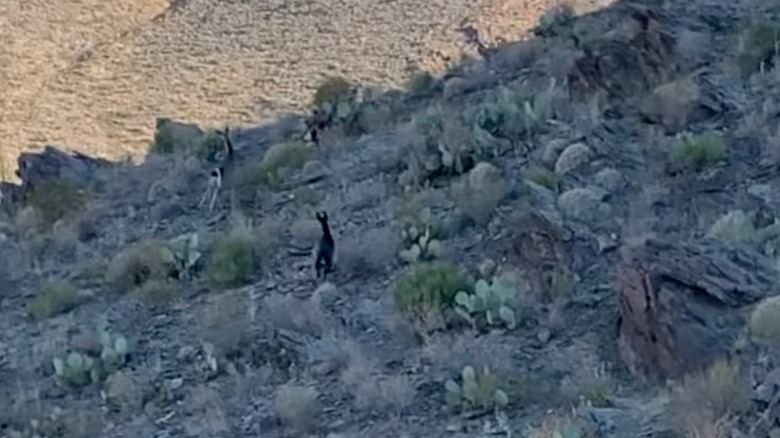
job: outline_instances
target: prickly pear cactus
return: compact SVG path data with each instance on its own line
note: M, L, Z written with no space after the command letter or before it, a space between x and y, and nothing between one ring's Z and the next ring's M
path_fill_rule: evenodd
M476 328L483 317L488 326L503 326L509 329L514 329L517 325L517 319L515 309L519 302L518 297L524 290L523 285L512 275L506 273L496 278L490 283L483 279L478 280L475 286L474 293L463 291L458 292L455 297L455 311L462 317L468 321Z
M415 222L408 225L402 231L402 237L405 244L406 248L399 252L399 256L407 263L412 264L422 261L427 261L440 258L444 255L444 246L440 240L434 238L432 230L433 229L432 216L429 208L424 208L419 214Z
M110 374L118 369L126 363L129 348L127 340L121 335L111 333L105 329L99 332L99 338L102 349L100 356L101 364L102 368L105 373Z
M486 367L477 370L471 366L465 366L462 371L460 384L453 379L449 379L445 382L446 398L448 405L467 409L474 409L505 408L509 403L509 399L507 394L504 390L500 388L500 379L496 376Z
M198 263L201 259L202 253L200 250L200 239L198 233L191 233L182 235L168 241L166 246L170 250L172 257L172 262L176 265L179 278L184 280L192 278L196 270Z
M57 378L64 384L77 387L89 384L92 380L92 373L94 364L94 360L88 356L75 352L69 352L63 357L58 357L53 359L53 364Z

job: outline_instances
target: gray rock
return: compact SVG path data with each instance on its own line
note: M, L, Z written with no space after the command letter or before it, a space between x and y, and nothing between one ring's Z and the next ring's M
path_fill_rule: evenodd
M560 196L558 200L558 205L565 217L584 222L591 222L609 213L608 205L601 203L603 196L592 189L586 188L576 188L567 191Z
M551 165L555 163L562 151L566 149L568 142L567 140L560 139L556 139L546 143L542 157L542 161L547 165Z
M615 169L609 168L605 168L598 172L594 177L595 184L607 191L613 193L621 189L625 182L621 173Z
M577 168L586 164L590 161L593 154L588 146L581 142L570 145L561 153L556 162L555 167L555 172L560 175L565 174Z

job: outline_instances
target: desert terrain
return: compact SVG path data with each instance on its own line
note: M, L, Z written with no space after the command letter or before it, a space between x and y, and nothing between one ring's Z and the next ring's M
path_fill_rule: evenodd
M620 0L608 5L559 5L540 16L544 4L384 1L362 4L320 3L190 2L112 6L81 3L13 2L3 19L3 74L11 85L4 101L2 147L19 151L19 180L0 184L0 436L12 438L309 438L777 438L780 434L780 153L780 1ZM465 21L481 31L484 47L453 30Z

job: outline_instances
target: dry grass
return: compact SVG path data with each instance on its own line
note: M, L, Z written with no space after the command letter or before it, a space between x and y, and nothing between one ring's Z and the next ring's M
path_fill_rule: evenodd
M669 410L674 427L684 436L701 437L717 437L722 436L717 433L728 418L744 413L751 406L751 387L745 372L740 368L738 363L720 359L703 372L690 375L686 377L680 386L676 388L670 401Z
M317 422L317 417L321 409L321 405L319 402L319 394L315 387L301 384L288 383L278 388L275 395L274 404L277 415L286 423L294 429L305 431L312 430Z
M749 325L750 332L753 338L772 342L780 338L780 319L777 318L780 316L780 297L775 296L764 299L755 308L752 313Z
M41 0L0 0L0 77L8 86L0 113L0 149L12 163L21 148L39 147L46 142L67 145L89 153L112 158L143 153L153 134L155 117L163 115L203 124L252 123L310 104L315 87L326 77L337 75L352 81L380 85L400 85L416 70L442 70L442 53L457 58L459 38L454 27L465 17L475 21L490 42L500 35L510 41L532 26L553 0L522 2L516 0L446 1L405 0L357 5L347 2L294 3L249 1L218 4L205 0L189 0L181 12L162 20L150 21L167 7L168 0L145 0L119 4L88 0L65 0L54 4Z

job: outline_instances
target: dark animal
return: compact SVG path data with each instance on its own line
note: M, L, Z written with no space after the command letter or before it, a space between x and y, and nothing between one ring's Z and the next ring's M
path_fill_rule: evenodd
M323 234L318 245L316 253L315 267L317 278L321 278L325 281L327 273L334 271L333 260L335 249L335 243L329 227L327 213L324 211L316 213L316 218L321 224Z
M313 109L310 116L305 120L306 128L306 132L304 135L304 140L310 142L315 146L319 146L319 132L327 128L331 121L329 115L317 109Z

